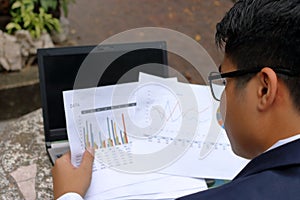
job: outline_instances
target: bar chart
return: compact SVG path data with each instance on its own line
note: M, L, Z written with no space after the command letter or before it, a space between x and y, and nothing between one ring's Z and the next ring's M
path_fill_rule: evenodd
M127 130L126 122L128 122L128 114L126 114L130 109L134 109L137 103L127 103L129 104L116 105L112 105L101 107L96 107L91 109L87 108L81 110L80 114L77 119L77 123L80 141L82 148L93 148L95 151L95 160L99 161L95 163L98 169L104 169L113 167L117 167L127 165L132 163L131 151L132 145L132 141L130 141Z
M95 149L112 147L120 145L124 145L129 143L129 140L126 131L126 124L124 114L122 113L121 115L122 127L118 127L116 121L110 118L111 117L106 117L106 127L99 128L95 128L95 125L90 121L86 119L83 127L81 127L84 138L84 143L85 147L91 147Z

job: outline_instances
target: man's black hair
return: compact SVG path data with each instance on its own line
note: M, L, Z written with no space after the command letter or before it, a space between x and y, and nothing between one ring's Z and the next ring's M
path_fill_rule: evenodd
M300 72L300 0L240 0L233 6L217 26L216 38L216 43L220 48L224 47L226 56L236 65L238 69L244 69L263 66L288 68L292 70L296 73ZM285 83L289 89L296 106L300 112L300 75L297 77L288 77L283 75L277 74ZM239 78L238 84L242 85L249 80L251 76L243 77Z

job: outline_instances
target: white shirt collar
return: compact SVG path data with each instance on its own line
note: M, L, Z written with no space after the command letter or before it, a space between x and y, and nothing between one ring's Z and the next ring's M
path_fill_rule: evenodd
M278 141L270 147L270 148L265 151L266 152L273 149L288 143L294 141L298 139L300 139L300 134L296 134L298 135L295 135L291 137L284 139Z

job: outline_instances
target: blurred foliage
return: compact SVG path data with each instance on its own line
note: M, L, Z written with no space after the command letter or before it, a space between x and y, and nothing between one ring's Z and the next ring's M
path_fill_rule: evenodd
M75 3L75 0L60 0L60 3L64 13L64 16L67 17L68 15L68 5L71 3ZM45 1L47 0L43 0Z
M37 0L13 0L11 5L10 12L12 18L11 22L6 25L6 29L9 34L13 34L15 31L23 29L29 31L32 37L39 38L44 31L49 33L53 30L60 32L60 25L59 20L55 18L50 14L47 13L44 7L39 7L38 12L34 12L35 7L35 3L37 3ZM46 6L53 6L53 4L50 5L50 0Z
M68 5L71 3L75 3L75 0L38 0L38 4L39 4L44 8L47 13L49 9L55 10L59 5L62 9L65 17L69 16L68 15Z

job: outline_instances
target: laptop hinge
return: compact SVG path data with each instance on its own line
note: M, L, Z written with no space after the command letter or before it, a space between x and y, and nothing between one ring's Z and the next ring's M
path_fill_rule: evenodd
M46 147L49 148L51 147L51 142L46 142Z

